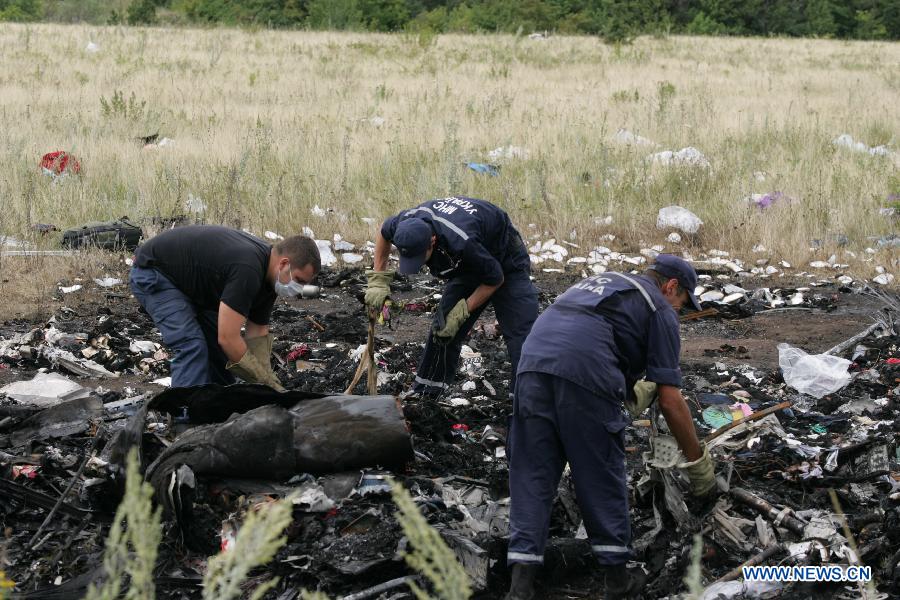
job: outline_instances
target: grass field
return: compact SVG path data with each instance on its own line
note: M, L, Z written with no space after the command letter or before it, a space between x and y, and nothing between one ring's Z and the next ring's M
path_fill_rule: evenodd
M0 203L0 233L28 239L33 222L64 227L126 215L136 218L181 214L190 195L208 205L204 220L285 234L309 225L320 239L339 233L356 243L372 237L375 225L366 223L431 197L458 193L485 198L505 207L523 232L568 239L593 247L599 233L613 233L634 252L643 244L664 243L666 233L655 230L656 212L662 205L679 204L696 212L706 223L692 251L715 248L747 253L760 242L776 256L801 263L811 258L810 241L838 233L850 237L840 261L854 263L865 277L876 263L897 270L897 252L863 263L870 236L886 235L897 225L878 213L890 193L900 193L900 109L900 43L671 37L639 39L634 45L614 48L587 37L436 36L222 30L198 30L3 24L0 28ZM62 148L81 159L83 174L54 182L37 168L42 153ZM694 146L708 158L711 167L663 167L644 160L653 151ZM844 132L871 146L887 144L895 153L887 158L835 147L831 140ZM750 194L779 191L796 200L761 212L741 201ZM619 127L658 142L657 150L615 142ZM499 162L500 177L480 176L464 168L465 161ZM158 131L175 145L146 151L134 138ZM511 145L527 149L527 157L487 159L487 151ZM316 205L328 211L323 217L310 213ZM613 225L594 223L609 214Z

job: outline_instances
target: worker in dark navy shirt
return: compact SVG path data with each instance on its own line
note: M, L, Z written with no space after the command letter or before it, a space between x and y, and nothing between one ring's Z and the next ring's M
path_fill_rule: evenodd
M160 330L164 342L174 353L171 363L172 387L183 387L213 383L229 384L235 381L235 375L248 382L266 384L276 389L283 389L272 369L270 359L273 338L269 332L269 321L276 296L299 296L303 284L312 281L322 265L315 241L303 236L288 237L274 246L245 232L219 226L184 227L163 231L138 248L130 275L130 286L135 296Z
M642 587L641 574L626 571L631 539L625 466L624 429L630 421L622 407L628 405L637 415L658 396L659 408L687 461L679 466L685 470L695 495L706 495L714 486L713 468L708 451L699 443L688 408L681 394L679 325L676 312L685 304L700 309L693 292L698 278L689 263L673 255L659 255L653 266L642 275L606 273L584 279L567 290L537 319L524 345L520 361L508 446L511 500L510 540L507 560L512 566L513 581L507 600L528 600L534 597L533 578L542 561L549 529L551 507L565 463L569 463L588 538L606 579L606 598L627 598L639 594Z
M510 390L514 390L516 369L522 345L538 313L537 291L530 279L530 259L520 235L503 209L483 200L461 197L451 197L429 201L385 220L376 239L374 270L367 272L366 305L379 312L389 295L394 272L387 270L391 244L397 247L400 257L398 271L403 274L414 274L426 264L433 276L448 280L435 316L435 322L415 377L414 392L435 398L448 388L456 371L462 342L488 303L493 305L512 363Z

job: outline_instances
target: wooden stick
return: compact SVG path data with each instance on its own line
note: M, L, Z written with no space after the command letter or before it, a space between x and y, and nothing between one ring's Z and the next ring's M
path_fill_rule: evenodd
M774 544L761 552L753 556L730 572L718 579L715 583L731 581L743 577L742 568L745 567L754 566L762 563L766 560L774 555L783 553L785 549L781 544Z
M765 416L784 409L792 407L792 401L786 401L751 414L748 416L723 426L715 430L703 439L706 444L724 433L742 424L760 419Z
M315 320L313 317L308 315L304 318L307 320L317 329L321 332L324 332L326 328Z
M369 317L368 333L366 351L360 356L360 360L355 373L350 384L344 393L351 394L353 390L359 382L364 372L367 372L367 390L369 395L377 395L377 371L374 356L375 319L374 314L370 312Z
M696 320L702 318L719 315L719 311L714 308L710 308L704 310L692 312L686 314L679 317L679 321L683 322L688 321Z
M367 386L369 395L377 395L377 371L374 354L375 352L375 319L374 314L370 312L369 319L367 345L367 361L368 365L367 374Z

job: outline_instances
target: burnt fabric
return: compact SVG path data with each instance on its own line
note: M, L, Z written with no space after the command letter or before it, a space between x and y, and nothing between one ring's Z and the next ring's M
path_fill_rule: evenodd
M510 540L507 557L509 563L542 563L548 535L551 509L565 464L570 463L577 498L593 553L601 564L621 564L629 559L631 537L625 467L624 430L628 422L619 404L598 395L564 378L537 372L520 373L513 403L513 413L507 449L510 469Z
M203 225L167 230L155 236L137 249L134 265L140 268L150 268L160 271L201 310L217 310L221 301L254 323L262 325L268 324L276 296L273 287L265 279L272 245L244 232L221 226Z

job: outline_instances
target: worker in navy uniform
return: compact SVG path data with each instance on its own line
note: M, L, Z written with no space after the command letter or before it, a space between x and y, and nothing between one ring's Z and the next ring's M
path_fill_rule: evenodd
M184 387L212 383L229 384L235 382L235 375L246 382L266 384L280 391L284 390L271 366L270 359L273 339L268 326L276 296L291 297L299 295L304 284L313 280L322 266L315 241L303 236L288 237L274 246L245 232L219 226L204 225L171 229L158 234L138 248L130 275L130 286L135 296L160 330L164 342L174 353L171 363L172 387Z
M457 368L462 342L488 303L493 305L512 365L510 391L514 390L516 369L523 343L538 313L537 291L530 279L530 259L520 235L503 210L487 201L463 197L451 197L429 201L384 220L376 240L373 271L367 272L368 282L365 299L371 309L380 310L389 296L394 273L388 270L388 261L392 243L399 250L399 273L414 274L426 264L433 276L448 280L436 311L434 323L417 370L413 391L424 396L437 397L449 387Z
M543 560L548 534L551 507L564 466L569 463L588 538L606 581L606 599L638 596L643 586L643 573L626 570L631 538L625 464L624 431L630 420L622 405L637 415L656 398L661 412L687 461L679 465L689 478L693 495L704 496L715 486L713 466L707 449L698 441L690 412L680 392L682 377L679 365L680 342L677 312L685 305L700 309L694 294L698 276L688 262L671 255L659 255L653 265L640 276L609 272L584 279L567 290L538 318L524 345L520 361L508 444L511 502L510 537L507 560L512 567L512 584L506 600L528 600L534 597L533 580Z

